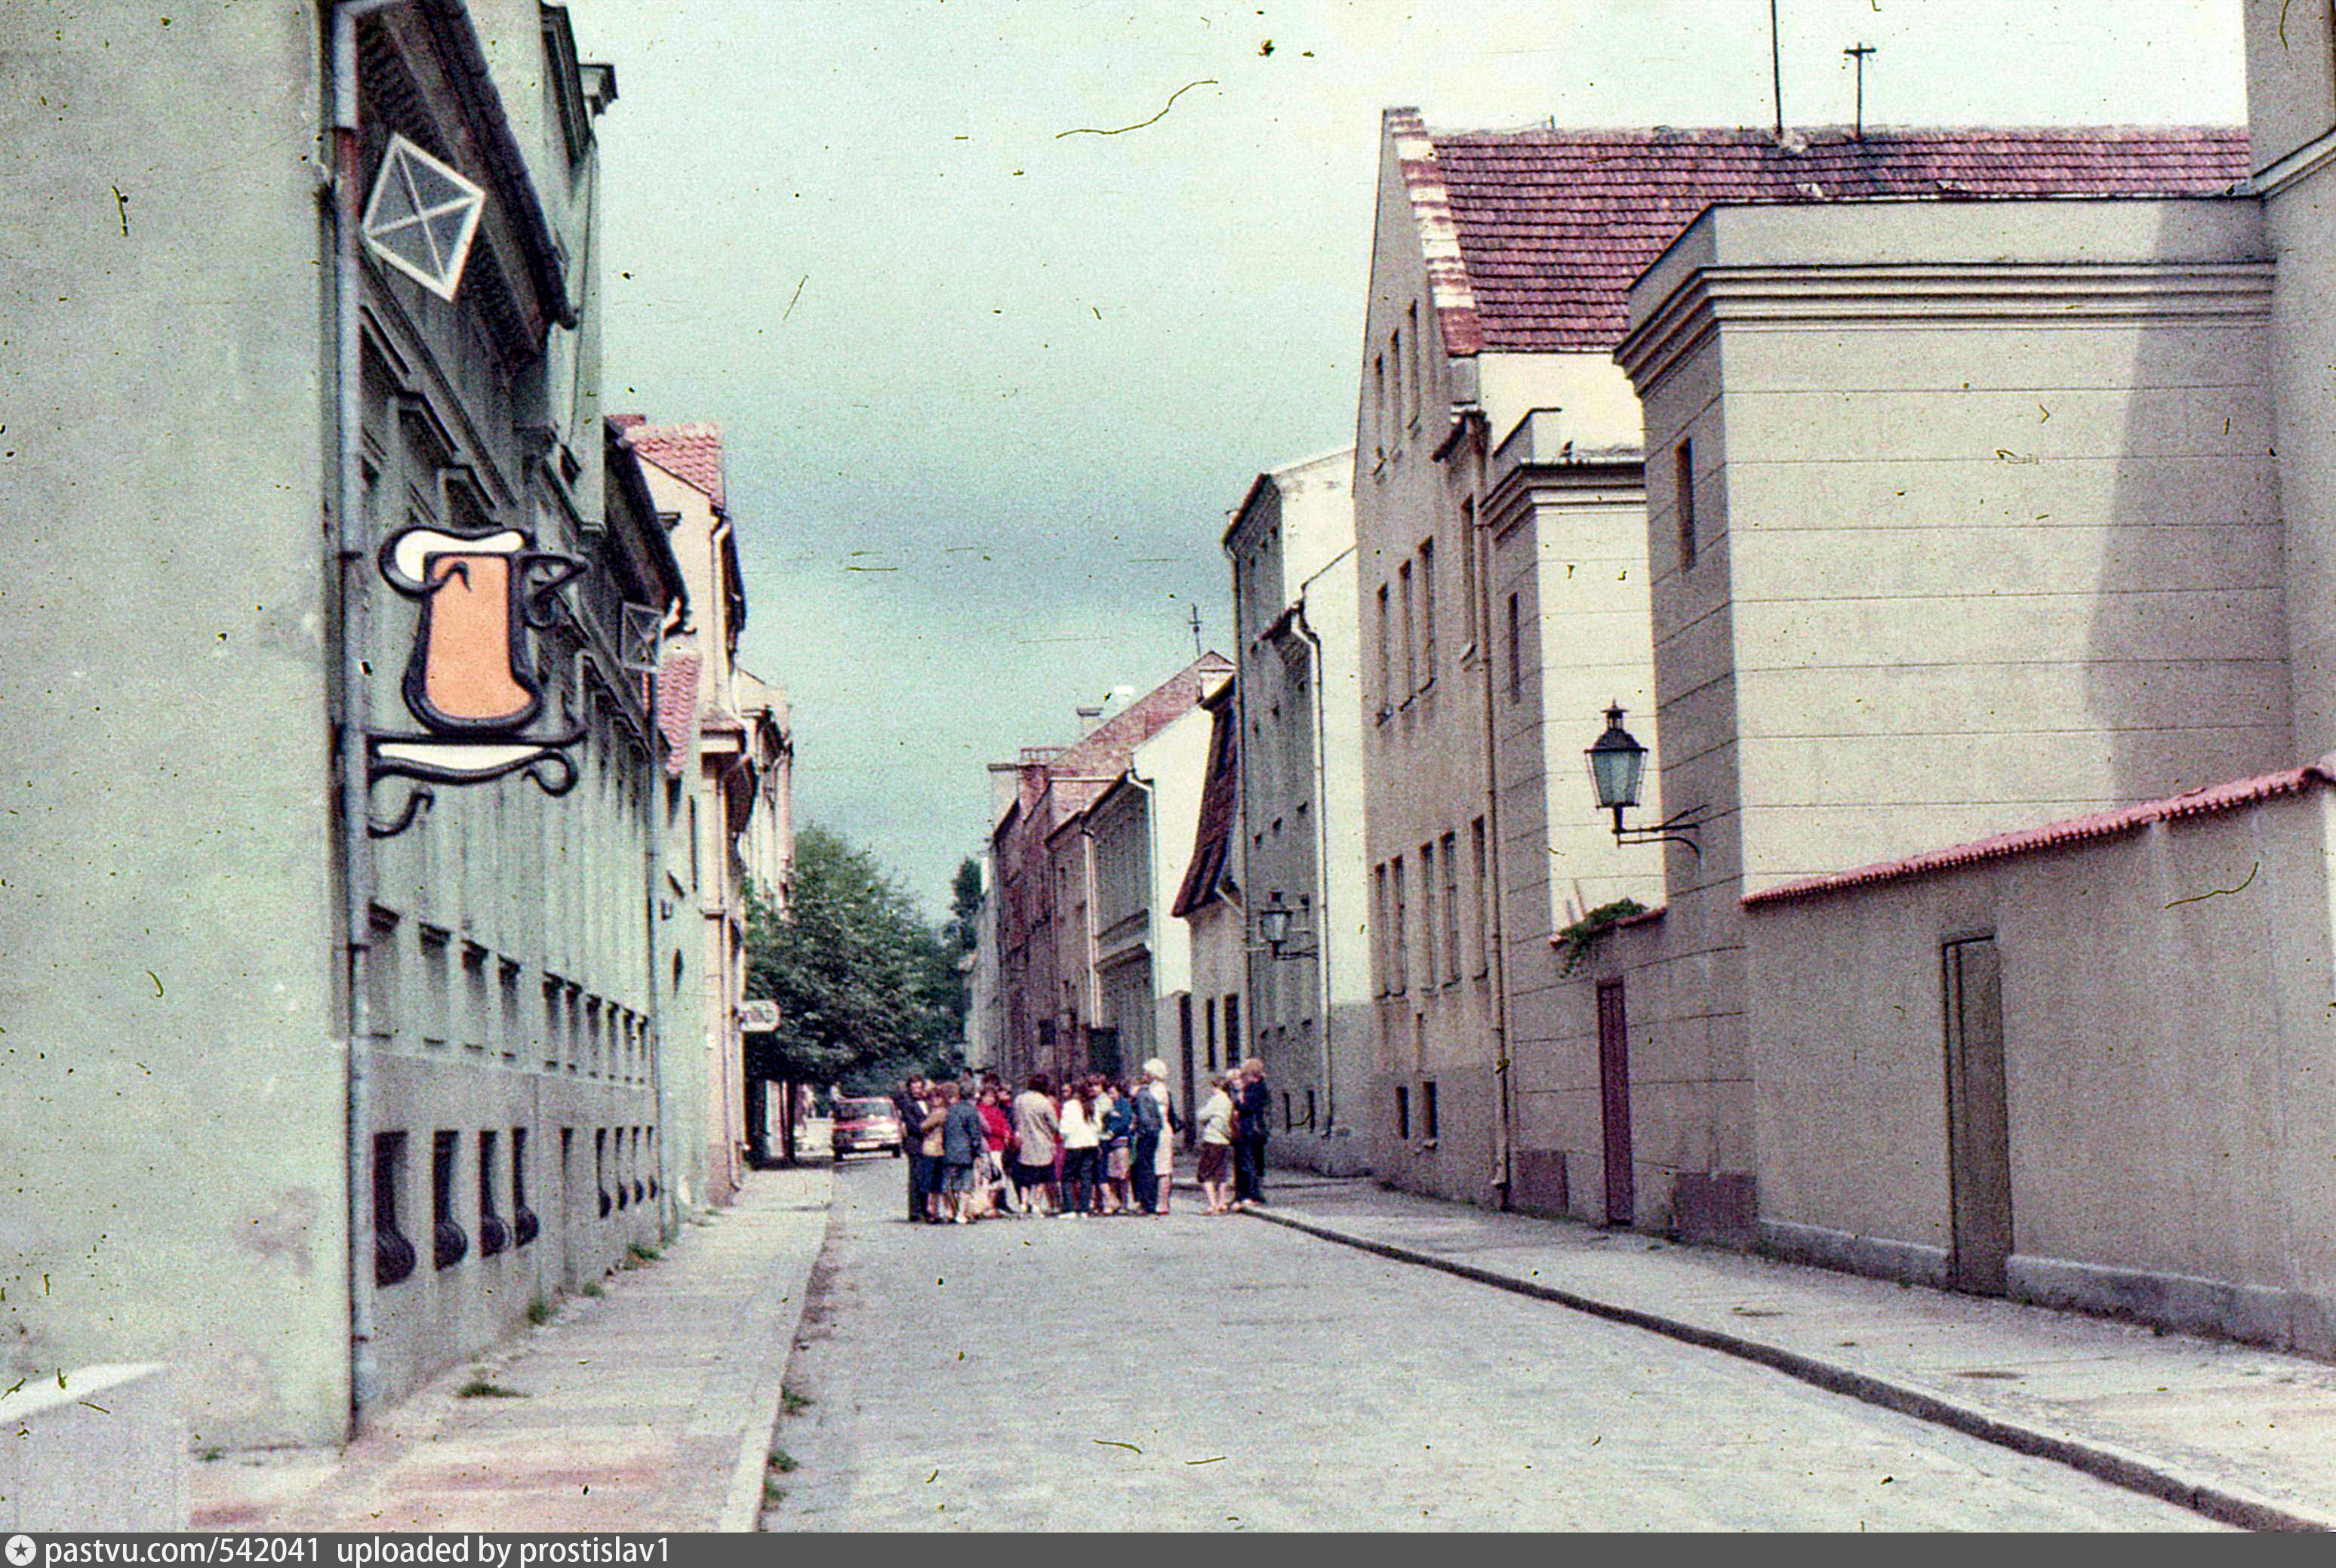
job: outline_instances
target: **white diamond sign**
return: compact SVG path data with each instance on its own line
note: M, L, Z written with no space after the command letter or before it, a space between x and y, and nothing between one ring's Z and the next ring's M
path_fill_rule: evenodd
M483 189L400 134L393 136L382 163L362 221L362 235L374 255L451 302L454 298L484 205Z

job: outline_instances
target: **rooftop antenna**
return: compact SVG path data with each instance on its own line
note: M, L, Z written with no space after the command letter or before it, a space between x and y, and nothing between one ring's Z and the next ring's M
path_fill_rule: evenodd
M1203 653L1201 632L1202 623L1197 604L1188 605L1188 611L1194 648L1195 657L1200 657Z
M1769 0L1772 54L1772 89L1774 99L1776 120L1775 130L1776 138L1782 141L1785 126L1782 104L1781 83L1781 58L1777 11L1778 0Z
M1863 140L1863 77L1866 58L1877 52L1875 47L1861 43L1854 46L1844 49L1843 53L1853 60L1855 72L1855 115L1854 122L1854 139Z

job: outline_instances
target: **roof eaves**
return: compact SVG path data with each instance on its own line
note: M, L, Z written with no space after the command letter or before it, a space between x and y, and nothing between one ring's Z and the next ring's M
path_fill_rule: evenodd
M1753 908L1925 876L1947 870L2122 837L2156 824L2215 814L2336 784L2336 756L2297 768L2205 787L2175 797L2083 816L1816 877L1805 878L1745 895L1739 904Z

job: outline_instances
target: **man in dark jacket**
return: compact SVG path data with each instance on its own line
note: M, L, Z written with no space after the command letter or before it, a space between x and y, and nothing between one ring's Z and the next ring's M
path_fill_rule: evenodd
M1234 1205L1239 1206L1262 1203L1262 1179L1271 1113L1271 1096L1265 1080L1264 1063L1254 1056L1242 1064L1243 1081L1236 1101L1238 1119L1234 1146Z
M908 1169L907 1210L910 1224L928 1217L927 1197L933 1189L921 1148L920 1131L927 1110L927 1080L921 1073L911 1073L891 1099L902 1127L903 1148Z
M942 1176L940 1186L952 1220L960 1225L968 1222L975 1168L986 1144L986 1131L972 1096L954 1084L944 1082L938 1091L947 1108L943 1124Z

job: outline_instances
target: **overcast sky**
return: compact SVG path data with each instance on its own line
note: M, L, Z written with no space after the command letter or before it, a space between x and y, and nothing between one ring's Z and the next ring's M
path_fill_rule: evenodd
M1380 110L1416 104L1433 127L1769 125L1773 118L1767 0L573 0L579 45L616 67L621 99L602 121L608 407L722 423L750 606L742 657L795 702L798 820L824 822L868 846L938 915L954 867L988 833L986 761L1073 736L1075 707L1124 683L1147 690L1192 657L1192 606L1208 645L1231 655L1223 523L1258 472L1352 441ZM2245 110L2237 0L1781 0L1785 115L1793 125L1847 122L1853 92L1844 47L1868 43L1868 124L2239 123Z

